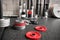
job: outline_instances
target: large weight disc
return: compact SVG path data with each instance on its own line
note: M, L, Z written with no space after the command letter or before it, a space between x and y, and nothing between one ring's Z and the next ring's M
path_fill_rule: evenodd
M51 5L48 12L49 14L49 16L53 17L60 18L60 5L58 4L54 4L52 5Z
M53 9L54 15L58 18L60 18L60 5L56 4L55 4Z

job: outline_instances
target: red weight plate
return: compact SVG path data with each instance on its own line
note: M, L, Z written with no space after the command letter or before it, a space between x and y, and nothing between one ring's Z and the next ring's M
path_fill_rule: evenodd
M37 39L41 38L41 34L39 32L33 31L28 32L26 33L26 37L30 39L31 40L39 40Z
M16 23L15 26L25 26L25 23Z
M30 10L29 9L28 14L32 14L32 11Z
M47 28L44 26L36 26L35 29L39 31L46 32Z

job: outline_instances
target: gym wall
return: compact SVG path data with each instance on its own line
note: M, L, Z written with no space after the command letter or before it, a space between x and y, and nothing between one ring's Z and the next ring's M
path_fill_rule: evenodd
M3 16L17 16L19 7L19 0L2 0L2 4L3 10Z

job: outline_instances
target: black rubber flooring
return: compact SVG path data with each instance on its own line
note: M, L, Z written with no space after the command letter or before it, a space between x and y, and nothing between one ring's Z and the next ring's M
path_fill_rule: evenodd
M48 30L45 32L39 32L42 34L42 38L39 40L60 40L60 19L52 19L54 18L44 19L46 18L41 19L39 18L38 22L40 23L38 25L45 25L46 26ZM30 40L25 37L26 32L31 31L37 31L33 28L37 25L34 25L31 24L27 26L26 27L24 30L15 30L10 27L5 30L4 35L2 39L3 40ZM11 27L12 25L13 24L15 19L13 17L11 20ZM3 28L0 28L0 35L1 37L1 32Z

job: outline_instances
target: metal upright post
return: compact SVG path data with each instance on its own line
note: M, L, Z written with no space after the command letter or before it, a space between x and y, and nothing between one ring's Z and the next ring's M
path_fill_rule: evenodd
M38 14L38 0L36 0L36 14Z
M43 12L43 16L45 16L45 12L48 10L49 4L49 0L44 0L44 5Z
M2 4L1 0L0 1L0 18L1 20L3 16L2 9Z
M43 6L44 4L43 9L43 16L45 16L45 9L46 11L45 6L45 0L44 1L44 2Z

